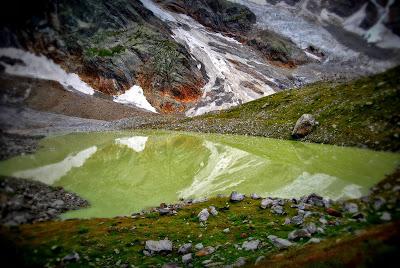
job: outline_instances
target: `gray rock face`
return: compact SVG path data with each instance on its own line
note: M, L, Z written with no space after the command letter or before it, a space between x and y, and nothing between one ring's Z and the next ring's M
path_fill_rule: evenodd
M252 240L250 241L246 241L242 244L242 248L247 251L252 251L257 250L260 244L260 240Z
M186 254L190 252L192 248L192 243L187 243L183 245L178 249L178 253L181 254Z
M162 240L156 241L152 240L148 240L145 244L145 250L146 250L152 253L169 252L173 251L172 250L172 242L169 240Z
M207 221L210 215L208 211L208 209L204 208L198 215L199 220L200 222L204 222Z
M284 249L289 247L293 245L294 244L285 239L279 238L278 237L273 235L269 235L268 238L274 246L280 249Z
M230 197L230 201L233 202L239 202L243 200L244 200L245 196L242 194L235 191L231 193Z
M313 115L309 114L303 114L297 121L294 128L292 132L292 137L296 138L296 139L305 137L311 133L315 125L317 125L317 121L315 119Z

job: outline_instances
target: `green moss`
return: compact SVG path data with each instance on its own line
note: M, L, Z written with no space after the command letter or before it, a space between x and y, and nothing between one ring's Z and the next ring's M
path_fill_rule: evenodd
M125 47L121 46L122 45L117 45L117 46L110 48L89 48L86 52L86 54L92 57L96 56L103 57L111 57L119 54L125 51Z

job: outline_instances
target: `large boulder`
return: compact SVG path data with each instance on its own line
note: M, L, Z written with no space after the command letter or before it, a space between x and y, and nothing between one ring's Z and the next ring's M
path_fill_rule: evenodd
M146 250L152 253L171 252L172 250L172 242L169 240L168 240L164 239L166 240L161 240L157 241L151 240L146 241L145 246L145 250Z
M292 137L296 138L296 139L305 137L313 131L314 127L318 124L313 115L309 114L303 114L297 121L294 128L292 132Z

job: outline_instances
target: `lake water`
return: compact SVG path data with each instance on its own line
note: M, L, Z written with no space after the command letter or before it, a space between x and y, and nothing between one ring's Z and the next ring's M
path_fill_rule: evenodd
M36 180L50 185L61 186L80 195L91 203L91 207L66 213L62 217L67 218L109 217L130 214L144 208L156 206L163 202L168 203L176 202L181 198L212 196L219 194L228 194L234 190L247 194L257 193L263 196L298 197L311 193L315 193L334 199L359 197L368 192L369 188L395 169L400 163L400 155L361 149L278 140L256 137L159 131L144 131L138 132L124 131L122 132L79 133L50 137L41 141L40 148L35 154L16 157L0 163L0 174Z

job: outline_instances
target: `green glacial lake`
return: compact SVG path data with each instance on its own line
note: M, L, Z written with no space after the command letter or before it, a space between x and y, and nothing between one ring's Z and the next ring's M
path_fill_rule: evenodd
M80 195L91 203L91 208L65 213L64 218L110 217L120 215L127 215L145 208L158 205L163 202L170 203L175 202L182 198L209 196L215 196L220 193L227 194L234 190L248 194L257 193L263 196L298 197L315 192L320 195L334 199L359 197L368 192L369 188L395 169L400 163L400 155L361 149L312 144L255 137L158 131L149 131L137 132L126 131L122 132L79 133L50 137L41 141L41 147L35 154L16 157L0 163L0 174L37 180L50 185L61 186Z

